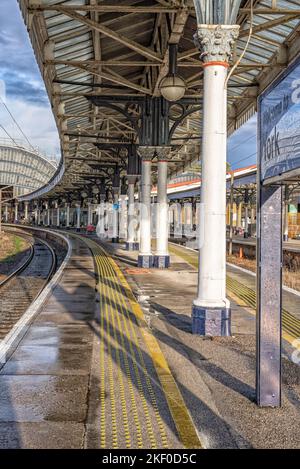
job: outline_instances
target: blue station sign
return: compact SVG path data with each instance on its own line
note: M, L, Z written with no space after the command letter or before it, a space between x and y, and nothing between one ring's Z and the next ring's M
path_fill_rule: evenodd
M284 73L259 97L258 118L260 177L262 181L272 178L280 180L288 177L288 173L292 171L294 176L298 169L300 174L300 59L286 69Z

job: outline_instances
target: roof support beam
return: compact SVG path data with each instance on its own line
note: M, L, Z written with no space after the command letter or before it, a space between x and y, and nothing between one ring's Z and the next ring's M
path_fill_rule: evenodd
M72 66L69 62L64 63L69 66L71 66L75 68L78 68L87 72L105 79L118 84L122 86L124 86L146 94L152 95L152 91L149 89L137 84L133 83L130 81L126 79L115 73L113 75L109 74L102 70L95 71L95 70L80 64L78 61L75 66L73 62Z
M284 24L300 16L299 15L295 14L297 15L286 15L282 17L268 21L253 27L252 30L252 34L254 34L275 27L275 26ZM239 38L244 37L249 35L250 30L246 29L239 32Z
M31 12L42 11L52 11L63 12L67 11L72 13L78 11L88 12L109 13L134 13L138 14L142 13L146 14L157 13L176 13L179 9L175 7L146 6L114 5L63 5L59 4L55 5L32 5L27 9Z
M296 15L300 16L300 9L276 8L254 8L253 10L253 14L258 15L260 14L265 15L269 15L267 14L274 15L292 15L292 16ZM249 8L240 8L239 13L244 13L251 14L251 9Z
M60 12L73 19L88 26L90 29L95 30L116 41L124 45L138 53L143 56L149 59L156 60L162 62L162 57L154 51L148 48L143 46L132 40L127 38L120 34L110 29L105 26L94 21L82 15L75 12L69 11L64 8L61 8Z

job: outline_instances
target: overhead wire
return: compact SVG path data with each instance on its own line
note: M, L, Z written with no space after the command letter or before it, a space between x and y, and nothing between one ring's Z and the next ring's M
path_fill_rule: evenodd
M236 61L227 76L225 82L224 86L226 90L228 82L234 71L238 66L243 58L247 50L248 46L249 45L253 30L253 0L251 0L250 9L250 24L248 37L243 51L242 52L240 56Z
M14 123L17 127L28 144L35 153L36 151L36 150L29 140L28 138L16 120L8 107L1 97L0 95L0 101L10 116ZM9 135L7 131L4 129L2 125L1 126L7 135ZM10 137L14 143L16 143L12 137L10 135Z
M0 126L8 137L10 138L17 148L22 148L9 133L1 123Z

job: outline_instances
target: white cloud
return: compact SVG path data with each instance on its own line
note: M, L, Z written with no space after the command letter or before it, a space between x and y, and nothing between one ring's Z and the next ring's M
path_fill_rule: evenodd
M227 158L233 169L234 169L250 165L256 163L257 155L257 118L255 114L252 118L236 131L232 134L228 140L227 151Z
M0 89L1 97L5 102L16 119L18 123L33 145L41 148L42 152L51 155L60 155L60 150L58 134L41 75L36 62L27 31L20 13L17 0L1 0L1 11L5 11L5 15L0 15ZM20 132L14 124L4 106L0 102L0 123L14 139L19 139L23 138ZM0 127L0 138L8 138L4 131Z
M19 125L27 137L34 147L39 147L42 152L50 156L60 156L60 145L55 123L50 107L44 107L13 99L7 99L7 104L10 110L11 110ZM14 139L24 139L24 138L5 109L3 105L0 105L0 122ZM8 138L4 131L0 127L0 138Z

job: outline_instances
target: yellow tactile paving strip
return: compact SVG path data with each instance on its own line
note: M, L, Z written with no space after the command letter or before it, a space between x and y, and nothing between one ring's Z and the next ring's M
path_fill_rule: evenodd
M254 290L244 285L238 281L227 275L226 281L228 291L232 293L245 302L246 305L254 309L256 308L256 294ZM290 344L296 338L300 337L300 320L295 317L289 312L283 308L282 315L283 336ZM190 251L181 247L180 248L172 244L169 247L170 252L180 257L195 268L198 268L198 253L196 252Z
M98 272L97 288L99 292L100 310L100 336L101 346L100 401L101 415L100 422L101 448L171 448L173 443L169 441L170 429L166 430L165 415L167 411L177 431L177 439L184 448L201 448L202 445L182 396L158 343L148 327L143 312L122 272L116 263L102 247L91 239L80 237L88 246L93 254ZM162 408L163 400L166 408ZM161 396L157 395L160 388Z

